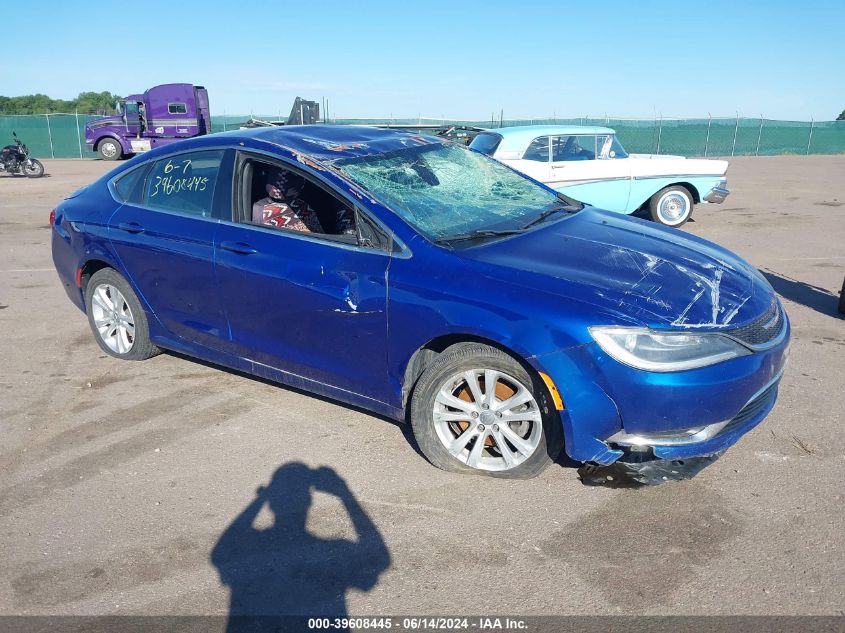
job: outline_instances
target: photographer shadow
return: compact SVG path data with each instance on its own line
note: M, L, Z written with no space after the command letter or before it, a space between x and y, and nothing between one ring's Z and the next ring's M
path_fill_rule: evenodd
M351 588L368 591L375 587L381 573L390 566L390 554L379 531L349 489L345 481L330 467L312 469L302 463L292 462L282 466L276 471L267 487L260 487L255 498L222 534L211 553L211 560L219 572L222 582L231 589L228 632L263 630L290 630L291 617L347 618L346 591ZM314 490L335 495L344 506L357 536L356 540L320 538L308 532L306 524ZM260 511L266 504L274 516L273 526L266 529L258 529L253 525Z

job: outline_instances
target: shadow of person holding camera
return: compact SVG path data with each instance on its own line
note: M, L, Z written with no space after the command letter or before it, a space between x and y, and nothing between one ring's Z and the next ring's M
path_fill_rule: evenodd
M368 591L377 584L380 574L390 566L390 554L378 530L349 489L345 481L331 467L312 469L302 463L292 462L279 467L267 487L259 487L255 498L222 534L211 553L211 560L220 573L221 581L231 589L228 632L284 629L286 621L282 616L337 618L347 617L346 592L350 587ZM306 523L313 490L336 496L342 503L356 532L357 540L320 538L306 531ZM274 516L273 526L267 529L258 529L252 524L266 503Z

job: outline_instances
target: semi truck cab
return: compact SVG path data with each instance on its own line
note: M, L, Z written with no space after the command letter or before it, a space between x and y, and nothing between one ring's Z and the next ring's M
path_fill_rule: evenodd
M106 117L89 122L85 127L86 146L106 160L116 160L179 140L211 133L211 123L207 90L203 87L184 83L158 85L140 94L132 94L123 99L118 116Z

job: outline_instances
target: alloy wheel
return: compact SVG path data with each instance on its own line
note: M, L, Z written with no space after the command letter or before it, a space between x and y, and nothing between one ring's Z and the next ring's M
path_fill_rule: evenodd
M443 383L436 395L432 413L436 434L445 447L454 458L473 468L488 471L502 471L514 468L532 456L540 444L543 430L541 412L533 393L514 377L500 371L488 369L472 369L452 376Z
M100 337L107 347L117 354L126 354L131 350L135 340L135 324L132 312L124 296L115 286L108 284L101 284L95 288L91 298L91 307L94 324Z

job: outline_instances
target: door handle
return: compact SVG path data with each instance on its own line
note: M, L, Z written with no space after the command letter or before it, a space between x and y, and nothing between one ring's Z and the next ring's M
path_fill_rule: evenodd
M142 233L146 229L142 226L136 222L128 222L126 223L119 223L117 226L118 229L134 234Z
M221 249L240 254L247 255L254 254L259 251L248 244L243 242L228 241L224 241L219 244Z

